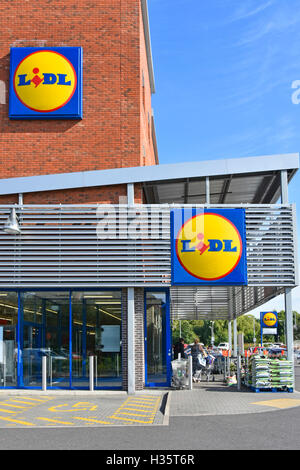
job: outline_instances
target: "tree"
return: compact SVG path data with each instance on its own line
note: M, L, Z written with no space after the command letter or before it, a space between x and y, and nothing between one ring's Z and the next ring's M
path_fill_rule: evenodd
M237 329L238 333L244 333L244 342L247 343L253 343L254 329L254 324L255 326L255 334L256 338L259 338L260 332L260 323L258 319L257 321L253 315L243 315L243 316L237 318Z
M196 337L193 327L190 321L186 320L181 320L181 337L184 339L185 343L189 344L193 343ZM172 330L172 341L174 345L179 340L180 336L180 327L179 320L175 320L173 323Z
M181 320L181 335L184 339L186 343L190 344L194 342L195 338L206 345L211 344L211 321L207 320ZM244 315L237 318L237 327L238 333L244 333L244 343L253 344L254 328L255 324L255 336L259 343L261 334L260 327L260 320L255 318L253 315ZM228 342L228 320L214 320L214 336L216 345L222 342ZM285 332L285 312L281 310L278 314L278 336L270 336L270 341L279 341L283 343L286 343ZM294 326L294 339L300 339L300 315L295 311L293 312ZM179 320L174 320L172 328L173 340L173 344L178 341L180 334Z

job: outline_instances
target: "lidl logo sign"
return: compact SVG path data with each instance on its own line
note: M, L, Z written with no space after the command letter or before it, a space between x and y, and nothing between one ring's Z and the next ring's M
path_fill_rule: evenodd
M277 316L277 312L262 312L261 315L261 319L262 327L265 328L272 328L277 327L278 320Z
M78 119L82 117L82 49L77 47L67 47L65 48L11 48L10 94L10 104L9 108L10 118L17 119Z
M245 285L247 281L245 232L245 214L243 209L224 209L220 210L206 209L200 211L191 209L174 209L171 214L172 244L172 284L177 285L197 284L216 285Z

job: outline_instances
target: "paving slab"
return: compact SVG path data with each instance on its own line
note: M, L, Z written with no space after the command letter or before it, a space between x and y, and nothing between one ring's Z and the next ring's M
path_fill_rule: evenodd
M241 391L237 391L236 387L229 387L222 384L208 383L194 386L193 390L177 390L171 392L169 407L170 407L170 417L181 416L197 416L220 415L231 415L253 413L258 413L300 406L300 392L289 393L285 392L270 393L270 392L256 393L245 387Z

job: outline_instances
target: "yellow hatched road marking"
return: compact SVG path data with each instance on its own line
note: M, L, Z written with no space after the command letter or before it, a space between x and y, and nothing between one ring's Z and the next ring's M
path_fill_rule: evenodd
M85 421L98 423L103 424L112 424L112 423L104 421L94 419L90 418L76 417L74 417L74 419L81 420Z
M154 398L145 398L135 397L133 397L131 398L130 399L141 401L150 402L154 402L158 399Z
M126 404L129 404L127 405L131 404L135 406L140 406L146 408L153 408L154 404L152 405L145 405L141 403L134 402L130 402Z
M35 424L19 420L15 420L10 418L1 417L0 415L0 420L9 421L7 422L13 423L22 424L30 426L35 426Z
M160 398L158 398L157 401L155 408L155 413L157 411L160 403Z
M36 404L31 402L19 400L11 399L10 398L9 402L18 403L29 404L27 405L35 406Z
M150 413L153 411L149 410L143 410L140 408L122 407L124 408L120 408L118 409L129 410L134 411L138 411L146 413Z
M0 405L1 406L8 406L20 409L28 409L28 407L15 405L8 403L1 402Z
M73 425L74 425L74 423L61 421L59 420L50 419L50 418L37 417L36 419L49 422L58 424Z
M9 413L13 414L17 414L18 412L17 411L2 409L0 409L0 412Z
M251 404L258 405L274 407L282 409L298 406L300 405L300 400L286 398L288 399L273 399L264 401L256 402L251 403Z
M155 401L148 401L134 400L130 400L129 403L136 403L140 405L154 406L153 405L157 402Z
M150 395L136 395L136 398L142 398L151 399L155 399L158 398Z
M156 413L162 396L155 398L148 396L148 399L144 399L147 397L135 397L129 398L108 418L124 421L136 422L145 424L149 424L153 423ZM138 416L146 418L149 418L149 420L145 421L132 418L129 418L129 416ZM140 413L131 413L131 411L137 411ZM123 417L119 415L128 416L128 418Z
M28 397L26 397L26 400L30 400L39 402L46 403L47 401L55 399L55 397L52 397L40 399Z
M134 419L129 418L125 418L114 416L110 416L109 418L113 419L126 421L137 422L141 423L148 424L153 422L153 420L149 421L145 421Z
M129 416L134 416L147 417L151 418L156 413L152 413L149 415L148 416L144 414L134 413L122 412L118 412L118 414Z

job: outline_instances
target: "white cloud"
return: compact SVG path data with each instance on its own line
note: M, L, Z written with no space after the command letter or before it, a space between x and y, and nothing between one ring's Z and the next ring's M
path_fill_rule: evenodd
M255 8L251 8L250 2L246 2L236 10L235 14L231 17L230 21L232 22L239 21L255 16L274 4L274 0L270 0Z

